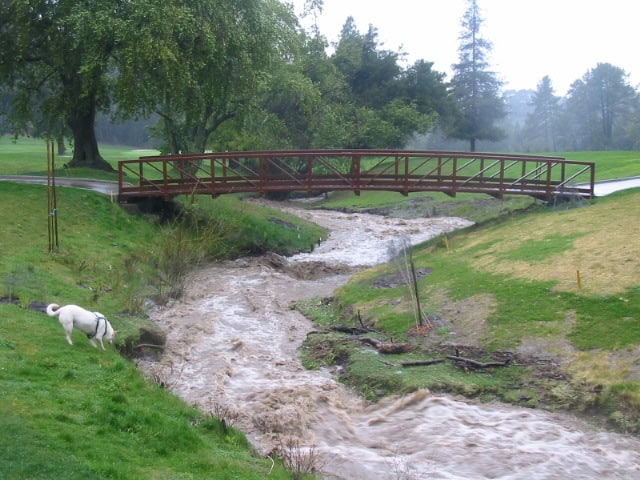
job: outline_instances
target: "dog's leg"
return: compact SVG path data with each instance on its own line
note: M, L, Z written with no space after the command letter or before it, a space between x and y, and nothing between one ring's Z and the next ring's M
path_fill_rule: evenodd
M98 340L103 351L105 350L104 344L103 343L102 338L98 338Z
M71 339L73 328L73 326L70 327L72 328L69 328L65 325L63 325L65 333L65 336L69 345L73 345L72 339Z
M95 338L91 338L90 337L89 342L94 348L97 348L97 344L95 342Z

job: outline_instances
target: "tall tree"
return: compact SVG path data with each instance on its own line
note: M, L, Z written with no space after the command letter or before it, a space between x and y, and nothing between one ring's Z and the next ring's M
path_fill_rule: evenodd
M495 73L488 70L489 65L487 57L491 50L492 46L490 42L481 37L480 30L483 20L476 0L468 0L469 7L463 17L459 49L459 63L453 65L452 92L458 103L460 113L448 128L448 135L454 138L468 140L471 151L475 151L477 140L499 140L505 134L494 124L506 115L504 103L500 92L502 84Z
M349 105L351 112L343 118L348 120L347 130L350 134L347 146L353 148L394 148L404 146L411 135L417 132L424 133L431 127L435 119L434 109L427 108L428 102L409 95L414 94L419 95L420 89L409 90L405 72L399 64L400 54L381 48L376 29L371 25L365 35L361 34L357 29L353 18L349 17L344 25L332 59L335 66L343 76L350 92L352 101ZM440 83L442 77L435 76L429 79Z
M120 74L128 79L126 86L126 95L134 100L144 91L144 113L155 113L162 119L156 134L166 140L165 149L171 153L204 151L214 132L226 122L247 112L265 75L273 63L292 55L290 43L295 39L296 18L286 6L276 0L187 0L188 13L180 17L172 16L163 28L161 48L157 48L145 56L134 56ZM139 33L134 30L131 34L134 40Z
M122 2L106 1L89 3L72 0L42 1L14 1L2 2L0 13L3 23L0 29L0 82L15 94L11 110L11 117L16 125L26 126L35 118L40 118L40 125L52 135L56 135L60 121L64 122L72 132L74 141L74 152L70 165L110 169L110 165L100 156L93 126L96 113L109 105L109 62L117 43L114 29L117 22L122 20L123 13Z
M437 71L433 69L433 63L423 60L419 60L407 68L400 77L400 81L406 98L411 99L415 104L418 112L430 114L434 112L437 113L439 120L444 124L448 123L455 115L457 106L452 96L448 91L448 85L446 82L446 74Z
M74 155L70 165L109 169L109 165L99 154L94 123L97 112L109 112L112 105L118 104L117 116L124 119L157 114L162 120L162 132L170 151L203 151L211 134L225 121L240 114L252 100L261 77L273 58L288 55L287 36L295 34L295 18L287 7L277 0L146 0L142 2L107 0L80 2L73 0L17 0L0 3L0 17L7 20L0 29L0 82L16 95L12 115L24 124L37 117L45 118L51 131L62 119L74 134Z
M583 77L572 84L567 101L567 112L575 122L578 148L595 149L605 149L614 147L616 128L624 123L633 112L637 112L637 93L628 83L628 74L622 69L607 63L599 63L596 67L588 71Z
M560 110L559 104L560 98L555 95L550 78L546 76L537 84L537 89L532 96L531 103L533 110L527 117L525 129L529 138L537 145L541 146L536 150L557 151L556 137Z

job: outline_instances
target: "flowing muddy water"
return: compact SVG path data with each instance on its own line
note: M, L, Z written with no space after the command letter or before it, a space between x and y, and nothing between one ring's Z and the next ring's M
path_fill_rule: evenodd
M389 219L372 215L300 210L295 213L330 229L331 235L314 252L285 259L274 255L230 261L201 268L192 275L185 297L153 315L154 322L167 333L167 349L158 361L140 359L139 366L150 375L163 380L176 394L207 411L234 418L234 425L244 432L259 453L266 455L291 438L309 455L315 455L324 478L351 480L430 479L640 479L640 443L639 439L594 430L574 418L500 404L481 404L422 391L369 404L335 380L332 370L306 371L299 361L297 351L313 325L297 312L289 309L290 302L304 298L329 296L355 269L387 261L391 242L407 237L413 244L470 223L460 219ZM372 362L379 356L371 351Z

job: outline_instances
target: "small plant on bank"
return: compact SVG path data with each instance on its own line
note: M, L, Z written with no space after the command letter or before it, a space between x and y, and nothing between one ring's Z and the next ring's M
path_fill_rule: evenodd
M320 459L319 455L314 446L306 447L301 446L299 440L295 439L289 437L281 441L279 448L282 460L286 468L290 470L293 480L302 480L306 476L318 471L321 467Z
M420 292L418 285L418 280L413 253L413 249L407 238L403 238L399 251L392 251L392 257L397 265L404 281L408 289L415 321L415 329L424 332L431 330L433 326L427 315L424 314L421 303Z
M228 406L218 403L214 403L211 409L210 408L212 416L216 418L220 423L225 433L229 433L230 428L234 426L237 421L239 417L239 412Z
M184 208L179 216L161 230L162 238L157 250L154 262L158 269L159 283L159 302L164 303L169 299L176 299L181 297L184 292L188 273L208 258L213 244L220 243L226 232L225 226L222 221L214 221L208 218L201 218L192 210Z

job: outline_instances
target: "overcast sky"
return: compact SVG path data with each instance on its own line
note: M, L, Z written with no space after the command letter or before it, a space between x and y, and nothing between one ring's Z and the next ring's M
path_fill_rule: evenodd
M497 72L506 89L534 89L545 74L550 77L556 94L564 96L572 83L600 63L609 63L627 71L631 86L640 87L640 0L477 0L484 22L481 28L481 36L493 43L493 48L489 58L492 70ZM366 33L370 24L377 28L382 48L406 53L410 64L419 59L433 62L436 70L447 74L447 79L451 79L451 65L457 62L461 21L468 5L466 0L324 0L324 11L318 22L321 31L330 42L336 41L347 17L353 16L360 32ZM295 6L296 13L301 14L304 0L287 0Z

